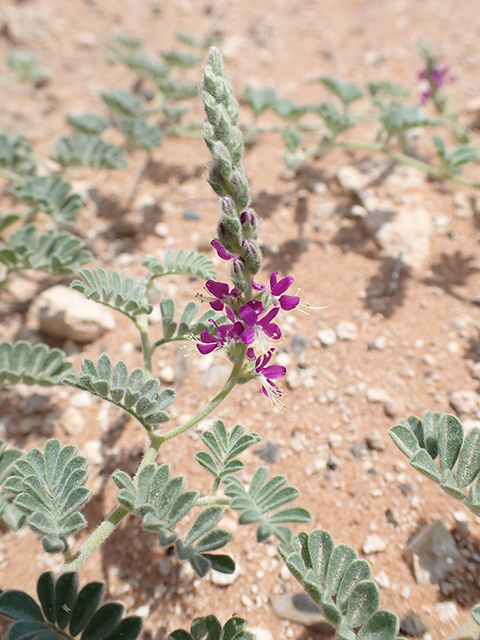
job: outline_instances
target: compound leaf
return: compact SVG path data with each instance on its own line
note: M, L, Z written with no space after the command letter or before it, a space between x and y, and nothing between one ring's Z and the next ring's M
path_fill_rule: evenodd
M32 147L21 134L7 131L2 131L0 134L0 168L10 169L21 175L32 175L36 173L36 168L32 159L33 153Z
M129 373L124 361L117 361L113 366L107 354L102 354L97 361L97 366L91 359L83 359L81 365L81 371L76 374L68 374L64 379L64 383L79 389L85 390L122 408L133 416L150 432L154 426L167 422L171 416L164 410L175 400L176 394L172 389L166 389L159 393L160 384L159 380L145 380L145 374L143 370L138 368Z
M382 104L383 112L380 119L383 124L387 134L388 138L401 135L410 129L421 126L436 126L440 121L425 116L417 105L409 106L399 102L393 101L386 104Z
M217 278L213 263L204 255L194 251L188 251L181 249L174 255L172 249L166 249L163 263L155 256L149 255L141 264L152 272L151 280L162 276L176 274L202 278L206 280Z
M345 107L354 102L362 98L364 94L360 88L357 85L350 81L322 76L318 80L337 97L338 97Z
M138 314L150 314L153 307L146 302L146 286L143 280L135 280L128 276L122 276L114 271L107 271L101 268L94 268L93 270L82 269L78 272L83 280L75 280L71 283L72 288L84 294L86 298L96 301L120 312L133 320Z
M94 136L99 136L108 126L108 120L96 114L88 112L80 115L68 114L67 116L67 120L75 129L79 133Z
M0 384L39 384L43 386L48 386L60 384L66 374L72 370L72 365L65 360L65 352L57 348L51 348L44 344L32 345L25 341L19 341L15 343L0 342Z
M256 117L257 117L266 110L272 107L277 98L277 94L273 88L266 87L262 88L257 88L247 85L244 90L243 96L245 101L250 107Z
M86 469L88 461L81 456L76 455L76 448L69 444L62 448L58 440L50 439L45 444L43 453L38 449L34 449L26 454L14 464L11 476L4 482L4 490L16 495L14 504L26 513L26 519L31 529L42 536L45 550L52 552L63 551L66 545L65 539L87 525L86 520L79 511L89 498L91 492L83 486L88 476Z
M82 206L82 200L80 195L76 194L68 194L73 186L59 174L53 174L48 176L42 176L26 177L22 183L18 183L12 186L9 191L12 195L29 205L35 211L40 210L50 215L56 223L73 226L76 222L78 213Z
M80 133L70 138L63 136L56 141L53 148L54 154L50 157L62 167L88 167L98 169L120 169L126 167L125 156L125 150L117 145L106 142L98 136L84 133Z

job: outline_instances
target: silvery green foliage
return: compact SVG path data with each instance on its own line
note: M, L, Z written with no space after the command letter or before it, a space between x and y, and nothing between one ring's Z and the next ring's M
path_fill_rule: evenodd
M462 173L460 165L470 162L478 162L480 159L480 152L478 148L470 144L461 144L449 151L446 146L446 144L442 137L435 135L433 139L438 156L441 162L442 167L447 175L458 175Z
M22 135L13 132L3 131L0 134L0 168L10 169L22 175L31 175L36 172L36 168L32 158L32 149L30 145Z
M336 138L339 134L355 125L355 120L349 115L342 113L334 106L329 103L321 102L315 109L324 121L327 128L332 137Z
M239 459L235 457L251 446L259 442L261 438L258 434L254 433L245 434L245 428L237 424L228 435L224 421L218 420L213 423L213 431L207 431L201 434L201 438L203 442L209 449L210 453L204 451L196 453L194 457L200 465L212 474L215 478L214 485L214 492L218 488L220 480L227 475L237 472L245 468L245 464Z
M251 108L256 118L267 109L271 108L277 98L277 95L274 89L269 87L261 88L257 88L247 85L244 90L243 96L245 101Z
M212 261L202 254L194 251L188 251L181 249L174 255L172 249L166 249L163 263L159 261L158 256L148 255L146 259L142 261L142 265L151 271L150 281L158 277L176 274L202 278L206 280L216 278L216 272Z
M350 104L362 98L364 94L362 90L357 85L350 81L322 76L318 80L337 97L343 104L344 108L348 108Z
M8 190L10 194L29 205L33 212L41 211L50 215L57 224L69 225L73 226L76 222L78 213L82 207L82 200L80 195L74 193L69 194L73 186L61 176L57 174L53 174L49 176L44 176L26 177L23 182L15 184Z
M117 145L106 142L99 137L83 133L79 133L70 138L63 136L56 141L53 148L54 154L50 157L62 167L88 167L98 169L118 169L126 167L125 156L125 150Z
M21 526L25 519L25 514L11 502L12 495L3 489L0 493L0 517L12 530L17 531ZM24 454L21 450L14 448L7 448L7 443L0 439L0 484L1 486L11 473L15 462Z
M0 215L0 233L9 226L21 218L21 216L16 214L7 214L5 215Z
M125 609L121 603L111 602L100 605L106 586L99 582L89 582L78 592L78 575L72 572L64 573L56 580L52 572L46 572L39 577L36 590L39 603L29 595L19 590L7 590L0 595L0 614L13 620L6 633L6 640L16 640L27 637L33 640L64 640L72 639L81 634L81 640L134 640L139 636L142 627L141 618L137 616L122 617Z
M101 97L110 109L117 115L128 116L133 117L139 114L139 109L143 102L141 98L130 92L122 90L112 90L114 91L102 92Z
M27 52L17 51L13 51L8 54L6 61L8 66L15 75L17 80L21 82L32 81L37 85L42 84L51 78L53 74L49 68L40 66L35 55Z
M410 97L410 91L401 85L387 81L370 81L367 86L370 94L372 98L384 96Z
M68 374L63 381L67 385L83 390L87 390L92 394L105 399L128 412L138 420L147 431L151 432L155 426L166 422L172 417L164 410L175 400L176 394L172 389L166 389L159 393L160 383L157 379L146 380L144 371L140 368L135 368L129 373L126 364L120 360L113 365L107 354L101 354L96 365L91 359L83 359L81 365L82 370L76 374Z
M412 415L406 420L402 420L389 431L391 438L397 446L409 459L411 466L441 486L444 491L470 508L475 514L480 515L480 428L474 427L464 436L463 426L458 418L452 415L427 411L424 415L423 421ZM438 459L438 466L434 463ZM469 488L468 493L463 490Z
M226 545L231 537L231 532L216 527L224 512L224 508L217 505L205 506L195 519L184 539L174 530L175 526L195 507L199 497L198 492L193 490L183 491L185 480L183 476L171 477L171 469L169 464L158 465L152 462L142 468L134 482L124 471L117 471L111 476L120 489L117 500L123 507L141 516L143 527L147 530L156 532L161 546L174 546L180 560L189 560L192 566L200 576L204 576L211 567L226 574L234 571L235 565L229 556L210 553Z
M182 629L177 629L169 635L169 640L255 640L255 636L253 633L246 631L247 623L245 620L234 616L227 621L223 627L215 616L210 615L208 616L194 619L188 632Z
M344 544L335 545L331 533L317 529L308 534L303 532L293 538L290 543L280 545L279 550L290 571L302 585L308 594L321 608L326 619L335 627L339 640L395 640L399 627L398 616L387 610L378 610L380 598L378 586L371 580L371 568L368 562L358 558L358 553L352 548Z
M44 344L33 345L25 341L20 341L13 343L2 341L0 345L0 385L21 384L49 386L60 384L66 374L72 370L72 365L67 361L65 352L57 348L51 348Z
M225 487L225 495L231 498L230 508L239 511L239 523L243 525L250 524L257 524L257 542L263 542L267 540L273 535L281 542L287 544L291 541L293 535L288 523L304 523L311 522L311 516L307 509L300 507L279 508L299 497L300 493L295 487L284 486L287 481L284 476L278 475L267 481L268 467L259 467L254 473L248 491L240 480L234 476L226 476L223 480Z
M406 133L410 129L422 126L433 126L441 124L439 120L427 117L422 112L418 106L408 106L396 101L386 103L378 101L377 104L381 109L380 122L381 120L387 136L387 140L395 136L400 136Z
M86 526L86 521L80 510L90 497L91 492L83 486L88 476L86 469L88 462L84 457L76 455L77 449L71 445L62 446L58 439L51 439L46 442L43 452L36 448L27 453L15 463L11 474L4 483L3 491L15 495L14 505L27 514L27 523L34 532L42 536L43 548L50 553L63 552L66 548L66 539Z
M277 97L271 106L272 110L281 118L294 121L298 121L300 117L309 111L310 107L307 105L300 105L291 100L285 98Z
M160 302L160 307L162 322L163 338L157 341L154 346L157 347L168 342L183 340L189 336L199 336L205 328L211 332L215 329L215 325L208 321L213 320L218 322L222 322L224 316L216 312L209 308L194 322L192 321L200 308L200 304L190 301L184 306L178 322L174 321L175 313L175 303L173 299L167 298L162 298Z
M84 241L68 232L60 232L56 230L51 230L46 233L37 235L37 229L32 223L12 232L4 246L0 248L0 261L6 266L8 271L16 271L24 269L33 269L43 271L53 275L65 275L75 272L84 264L91 260L92 254L84 248Z
M138 281L128 276L122 276L114 271L107 271L101 268L94 268L93 270L82 269L78 272L83 280L74 280L71 285L72 288L83 293L86 297L118 311L133 320L138 314L151 314L152 306L146 302L146 285L142 280Z
M88 112L80 115L68 114L67 116L67 120L75 129L79 133L95 136L99 136L108 126L108 120L96 114Z

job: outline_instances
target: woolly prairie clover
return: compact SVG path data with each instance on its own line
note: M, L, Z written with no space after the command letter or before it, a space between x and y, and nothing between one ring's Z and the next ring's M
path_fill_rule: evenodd
M212 244L220 258L230 263L231 284L217 281L211 261L195 252L166 253L164 263L151 256L142 263L151 273L140 281L101 269L82 269L72 286L86 296L127 316L139 331L145 366L129 371L125 363L101 354L97 362L84 358L81 371L74 375L61 350L24 342L0 343L0 381L4 384L56 384L60 381L109 401L133 416L144 428L150 444L133 479L121 469L111 475L118 488L117 506L76 551L71 549L73 536L88 524L81 511L91 494L85 486L88 461L71 445L62 446L59 440L50 438L42 448L25 453L0 442L0 513L5 523L17 531L25 521L41 538L45 552L64 554L65 570L57 579L52 572L42 573L37 582L38 601L20 590L10 589L0 594L0 613L11 620L6 640L63 640L81 636L81 640L135 640L142 630L139 616L123 617L124 607L118 603L100 604L105 588L101 582L92 582L79 589L77 570L128 514L136 514L145 530L156 533L160 546L174 549L180 561L188 561L201 578L212 568L228 574L236 567L230 556L216 552L228 543L232 533L218 526L227 506L238 515L240 525L255 524L258 543L276 537L283 561L343 640L398 640L399 620L395 613L379 608L380 594L369 564L345 543L336 545L330 533L319 529L294 535L289 524L310 522L310 514L302 507L286 506L300 494L281 474L268 479L268 468L258 467L246 487L237 475L245 466L238 456L261 438L236 424L229 432L220 419L200 437L205 447L194 458L213 478L208 495L184 488L186 478L173 475L169 463L157 464L156 456L163 443L184 433L213 411L235 386L257 379L272 403L281 406L282 393L276 382L286 374L285 367L274 364L275 344L281 337L280 316L301 307L300 298L290 292L294 278L271 273L267 286L254 280L261 268L261 253L257 242L258 224L255 212L249 206L249 189L242 163L242 136L237 126L238 107L218 49L211 49L204 71L202 94L207 119L203 135L212 155L208 181L220 198L221 218ZM423 421L411 416L391 429L392 439L414 467L475 513L480 515L480 429L472 428L466 436L457 417L426 411ZM221 390L200 412L182 425L163 431L171 416L166 410L175 400L174 390L161 388L152 371L152 353L166 342L193 340L200 355L223 349L232 363L232 372ZM168 274L204 277L206 293L198 296L211 307L194 321L199 305L190 301L176 323L174 301L161 299L163 337L151 344L148 337L149 293L153 280ZM213 614L194 619L188 631L179 629L170 634L172 640L255 640L245 621L234 615L223 626ZM35 262L16 263L13 249L0 257L11 269L35 268ZM195 508L188 531L178 524ZM472 609L473 625L480 624L480 605ZM475 637L477 626L454 638ZM76 268L90 258L84 253ZM76 217L69 207L69 219Z

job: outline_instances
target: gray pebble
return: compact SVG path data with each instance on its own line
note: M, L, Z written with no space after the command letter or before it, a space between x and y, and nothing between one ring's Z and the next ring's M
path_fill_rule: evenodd
M353 341L357 338L358 332L356 325L354 323L347 321L340 321L336 326L336 333L337 337L341 340L348 341Z
M308 339L300 335L294 335L292 338L292 350L294 354L299 355L305 350L308 344Z
M367 452L367 448L364 442L354 442L351 449L354 458L360 460L364 458Z
M183 219L193 221L199 221L201 220L201 216L198 211L197 211L193 209L186 209L182 215Z
M279 450L279 446L275 443L268 440L254 450L255 454L259 456L262 460L268 464L272 464L275 463L278 457Z
M369 449L377 451L384 451L386 447L386 443L381 433L378 429L374 429L367 435L366 439L366 443Z
M413 612L402 619L400 625L400 632L413 637L417 637L421 636L428 631L428 628L419 615Z
M335 343L337 339L337 335L333 329L328 328L319 331L317 336L322 346L327 347L331 346Z

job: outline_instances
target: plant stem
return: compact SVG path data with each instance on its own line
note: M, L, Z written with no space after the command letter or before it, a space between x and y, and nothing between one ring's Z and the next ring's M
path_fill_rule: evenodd
M430 165L411 156L389 148L382 144L378 143L369 143L358 141L341 141L337 140L333 142L332 146L370 151L382 153L395 160L402 163L416 168L439 179L448 179L468 187L480 188L480 183L471 181L460 176L446 175L440 168Z
M146 376L148 380L153 378L152 365L152 354L153 350L150 346L148 336L148 317L146 314L142 314L137 316L134 321L135 325L139 331L141 339L142 351Z
M214 505L224 505L228 506L231 502L229 498L221 497L223 498L212 496L206 496L208 497L201 498L197 501L195 505L196 507L200 506L204 507Z

